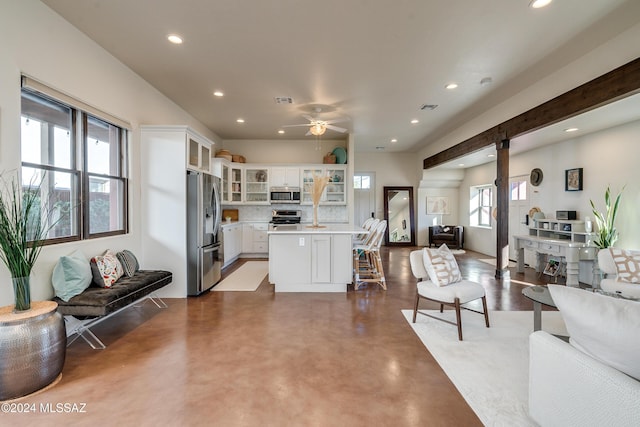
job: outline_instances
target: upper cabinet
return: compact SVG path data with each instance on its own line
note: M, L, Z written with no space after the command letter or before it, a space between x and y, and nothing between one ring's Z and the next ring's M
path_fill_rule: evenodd
M320 204L331 204L342 205L346 204L346 166L338 165L333 165L330 167L318 167L302 169L302 175L303 183L301 199L301 204L313 204L311 191L313 187L314 180L314 176L329 176L329 181L320 199Z
M300 167L271 167L271 172L270 176L269 181L270 186L275 187L300 187Z
M186 167L187 169L210 173L212 172L211 163L212 144L208 141L190 132L187 132L187 139L186 143L187 153L187 163Z
M253 165L246 165L244 171L244 189L245 187L244 200L246 203L257 204L269 204L269 175L270 169L266 167L260 167Z

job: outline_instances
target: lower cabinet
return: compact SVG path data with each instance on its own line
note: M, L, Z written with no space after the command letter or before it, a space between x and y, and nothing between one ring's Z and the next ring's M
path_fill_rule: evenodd
M237 258L241 253L243 249L243 225L239 223L237 224L227 225L223 225L222 229L223 235L223 267L225 267Z
M243 254L252 254L261 256L265 256L269 253L268 246L267 231L268 227L268 223L243 223L243 237L242 250Z

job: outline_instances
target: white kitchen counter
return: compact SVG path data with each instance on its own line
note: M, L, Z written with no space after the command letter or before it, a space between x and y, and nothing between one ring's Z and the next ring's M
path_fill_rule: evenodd
M313 228L303 224L275 228L268 231L269 245L269 282L275 284L275 292L346 292L348 283L352 283L353 277L352 238L356 235L367 232L363 229L345 224L328 224L324 227L318 228Z

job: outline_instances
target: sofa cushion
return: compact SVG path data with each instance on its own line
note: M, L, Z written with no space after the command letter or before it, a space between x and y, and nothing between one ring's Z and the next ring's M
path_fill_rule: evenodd
M570 336L570 344L599 361L620 371L640 381L640 340L637 335L640 330L640 302L611 297L587 291L581 289L555 285L548 285L551 295L561 313Z
M52 275L52 283L55 295L62 300L66 301L85 290L91 284L92 276L89 260L81 252L76 250L68 256L62 256L54 268Z
M449 284L461 281L462 277L454 256L445 243L436 249L424 248L423 251L423 260L425 268L432 282L438 286L445 286Z
M132 277L139 269L139 264L137 259L131 251L127 250L122 251L117 253L116 256L122 267L125 275L128 277Z
M612 258L615 264L617 276L617 280L630 283L636 283L640 284L640 251L625 250L614 248L609 248Z
M120 279L110 288L89 287L80 294L69 299L69 301L64 301L58 298L53 299L58 303L58 312L64 315L70 315L86 317L96 317L106 315L128 305L154 291L172 282L172 272L157 270L139 270L133 277L129 278L125 276Z
M115 253L108 249L102 256L96 256L91 259L91 267L93 278L93 282L99 287L103 287L110 288L124 273L122 266L118 260Z

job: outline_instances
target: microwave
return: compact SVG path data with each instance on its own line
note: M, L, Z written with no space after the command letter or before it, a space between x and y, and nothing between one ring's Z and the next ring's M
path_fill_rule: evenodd
M301 200L301 189L298 187L270 187L270 203L295 203L299 204Z

